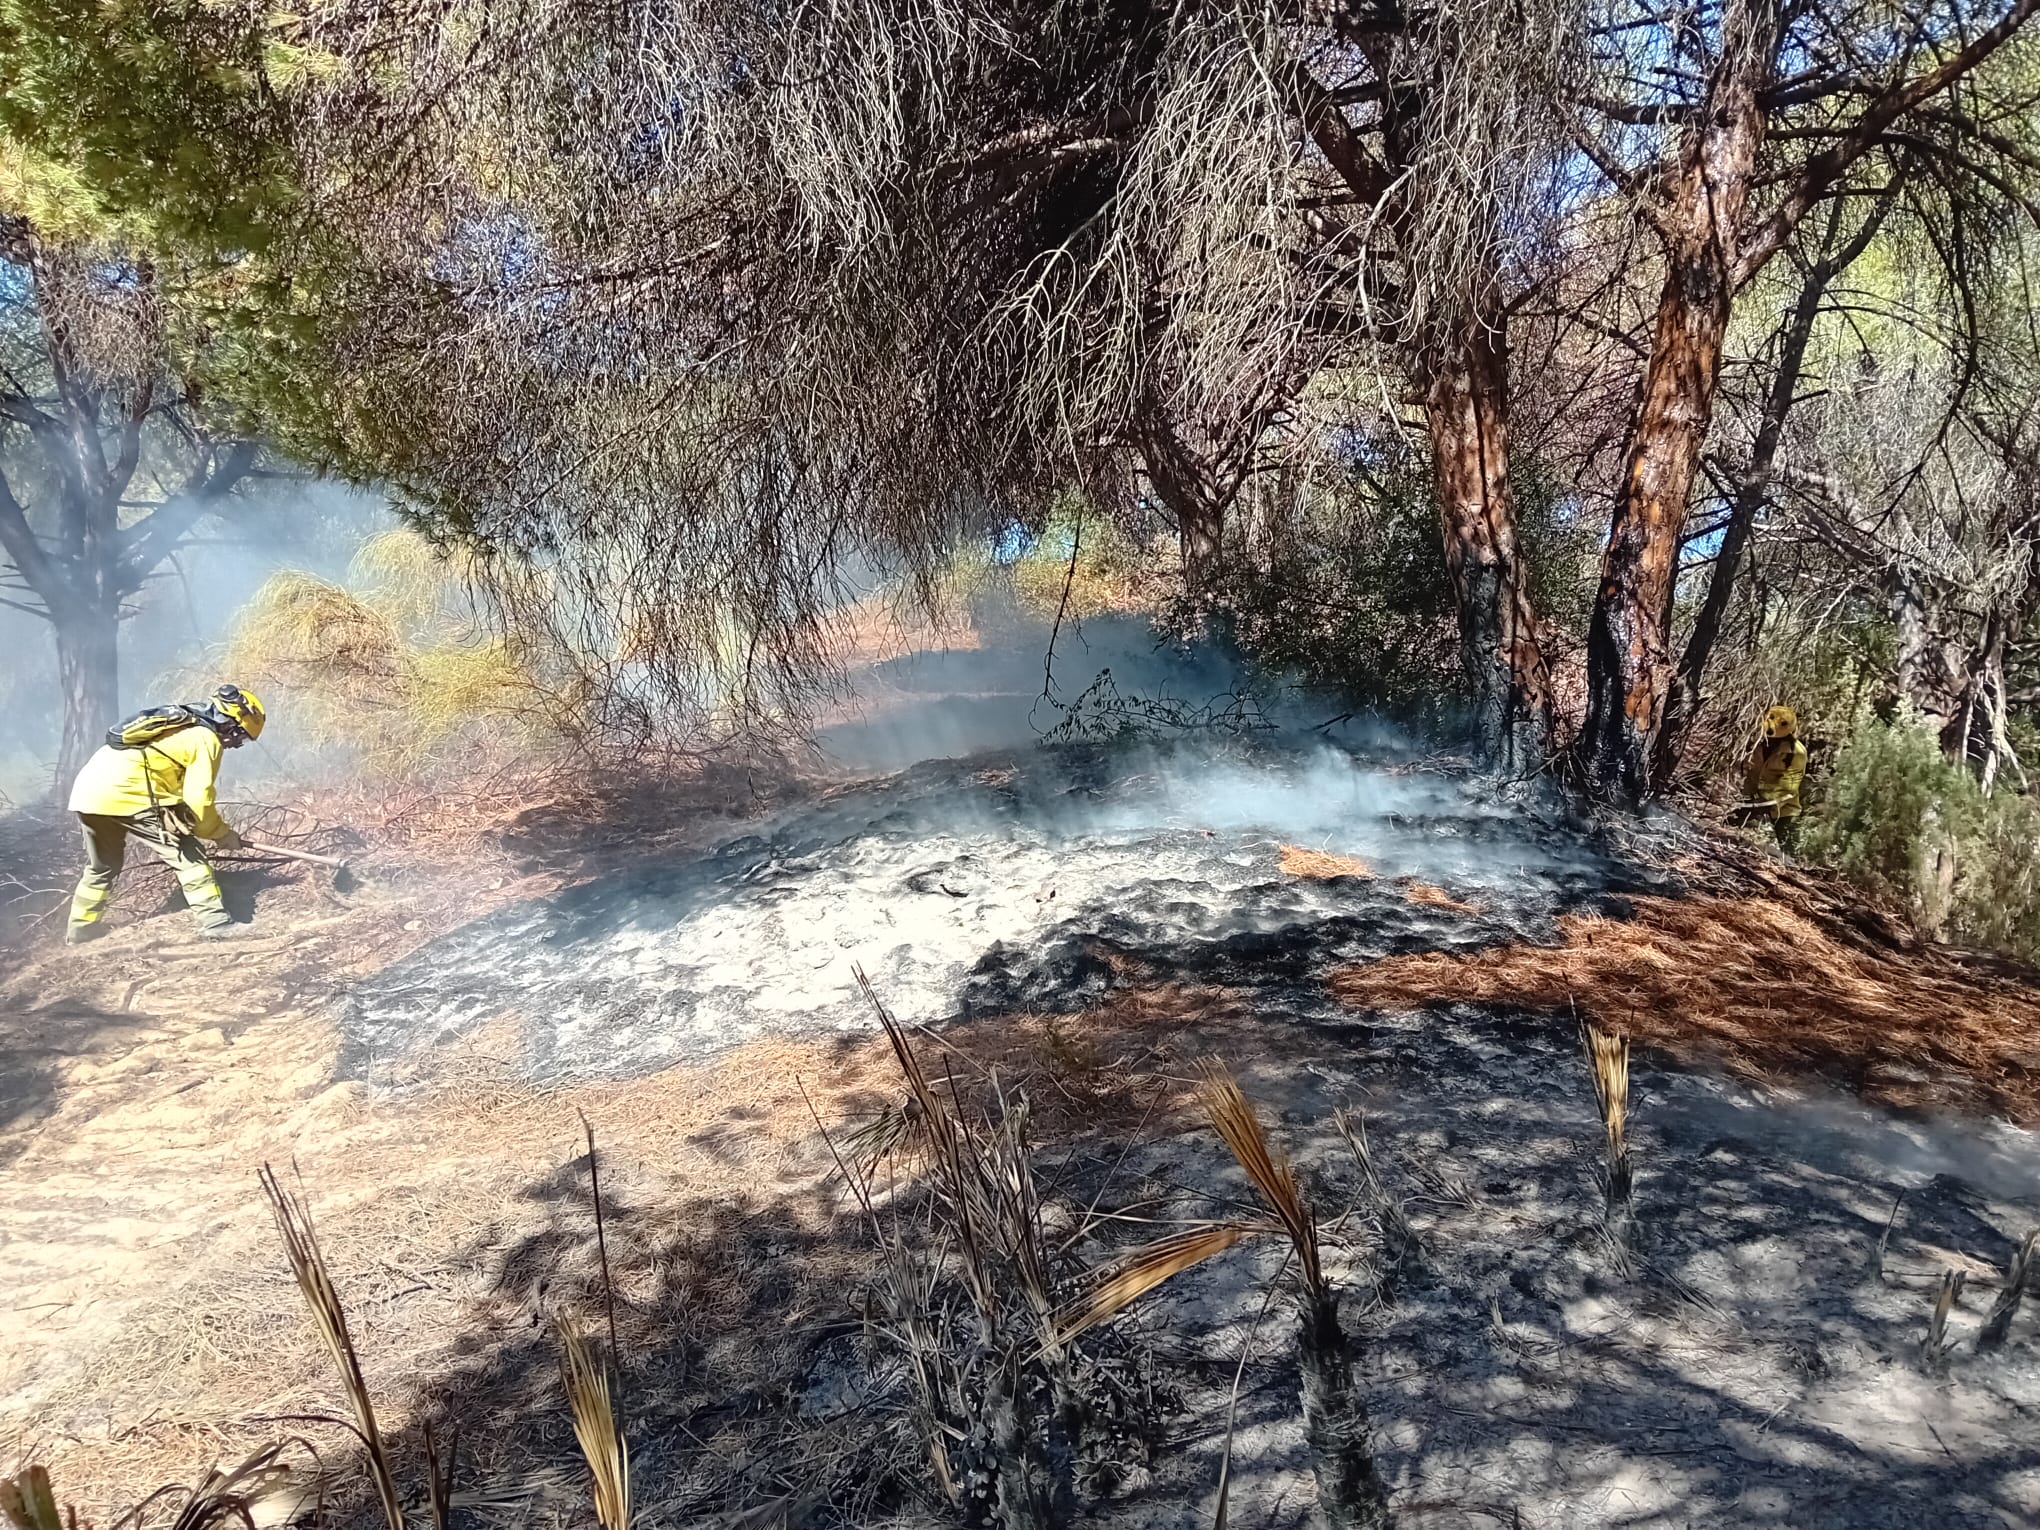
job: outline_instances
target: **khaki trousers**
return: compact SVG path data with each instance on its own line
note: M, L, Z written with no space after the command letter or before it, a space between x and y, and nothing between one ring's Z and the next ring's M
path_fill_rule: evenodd
M124 864L127 839L132 836L143 843L176 874L188 906L203 929L231 924L213 869L204 856L200 842L158 811L124 816L79 813L87 864L75 890L69 917L73 927L98 923L110 898L113 885Z

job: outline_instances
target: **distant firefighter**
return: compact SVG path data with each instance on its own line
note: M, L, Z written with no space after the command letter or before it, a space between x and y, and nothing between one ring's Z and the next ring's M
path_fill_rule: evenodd
M1781 845L1792 848L1802 807L1800 795L1808 758L1807 749L1797 736L1797 716L1790 706L1774 705L1764 715L1761 740L1750 758L1745 772L1745 808L1769 820Z
M68 806L81 820L87 864L73 895L66 942L79 945L100 933L100 920L124 861L127 838L139 839L174 870L203 938L226 938L234 929L213 870L199 841L208 839L223 849L238 849L242 840L220 817L216 803L216 780L224 748L235 748L261 734L266 720L262 704L250 691L228 683L199 705L172 704L137 713L108 731L105 744L86 762L75 782Z

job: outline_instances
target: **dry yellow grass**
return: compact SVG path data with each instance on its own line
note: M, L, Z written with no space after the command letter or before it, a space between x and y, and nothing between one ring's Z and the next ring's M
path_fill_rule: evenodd
M1373 878L1375 874L1370 866L1362 859L1291 845L1283 845L1279 852L1279 867L1284 874L1297 877L1323 879L1339 877Z
M1400 878L1398 885L1410 902L1468 914L1477 914L1483 911L1482 904L1456 899L1443 889L1432 884Z

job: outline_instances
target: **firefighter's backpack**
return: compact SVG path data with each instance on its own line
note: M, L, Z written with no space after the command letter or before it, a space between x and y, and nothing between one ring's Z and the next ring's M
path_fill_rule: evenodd
M145 748L191 726L212 726L211 719L204 709L184 704L169 704L137 712L108 730L105 735L105 744L116 749Z

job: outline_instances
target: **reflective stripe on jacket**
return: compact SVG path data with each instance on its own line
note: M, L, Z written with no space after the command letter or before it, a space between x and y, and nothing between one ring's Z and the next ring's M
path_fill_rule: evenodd
M223 744L212 728L194 724L145 746L124 749L102 746L89 758L76 779L68 805L72 812L124 817L181 804L193 815L197 836L217 840L227 829L216 808L216 782Z
M1746 788L1751 796L1777 804L1775 816L1780 819L1798 817L1801 811L1800 793L1807 762L1807 751L1803 743L1795 738L1775 745L1760 745L1751 758L1746 776Z

